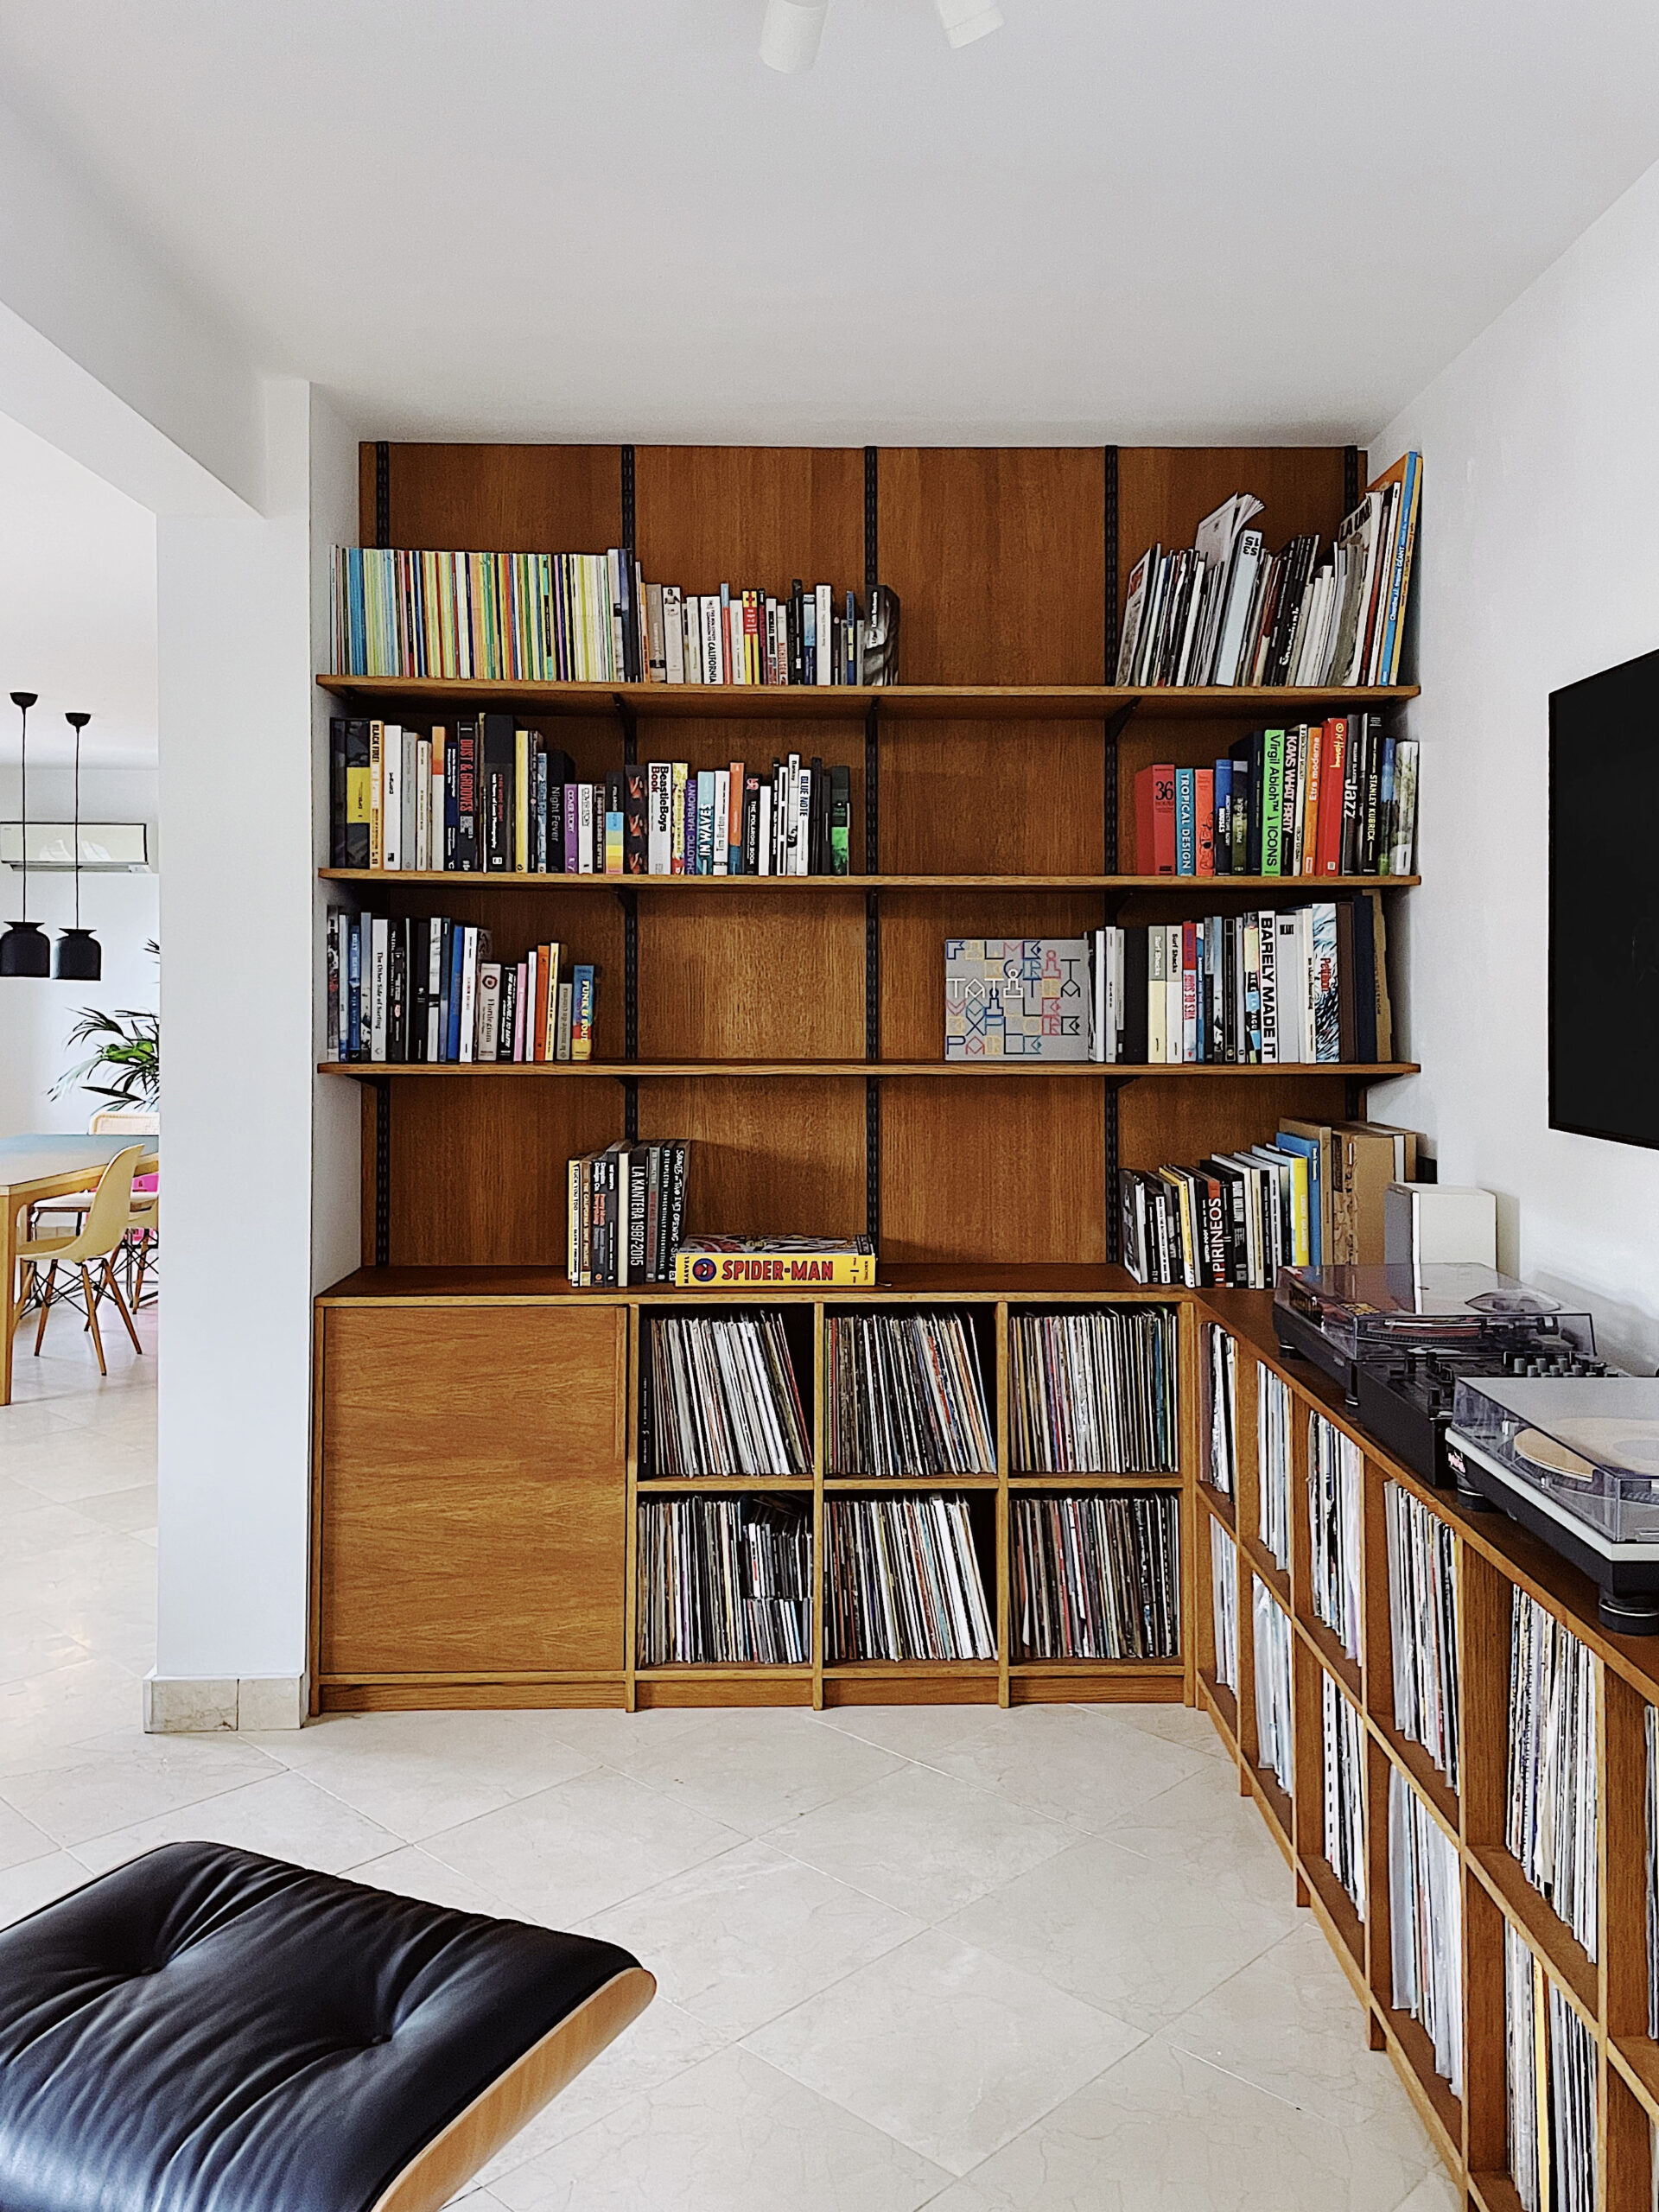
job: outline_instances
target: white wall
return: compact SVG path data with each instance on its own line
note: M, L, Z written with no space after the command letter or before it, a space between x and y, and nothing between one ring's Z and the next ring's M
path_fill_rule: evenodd
M46 1130L85 1130L90 1114L105 1103L77 1087L54 1101L49 1090L67 1065L86 1057L86 1047L68 1050L66 1036L81 1007L94 1006L110 1013L130 1007L153 1011L158 1002L158 969L144 945L159 936L159 880L151 874L81 875L81 921L97 932L103 952L103 978L95 983L23 978L8 981L0 1014L0 1135ZM160 868L157 773L154 768L82 768L82 819L146 822L152 870ZM30 874L28 888L29 916L54 933L73 920L74 890L69 875ZM72 778L63 768L36 769L33 741L29 783L30 820L71 820ZM19 776L16 767L0 767L0 817L19 818ZM0 867L0 921L19 912L22 886L18 873Z
M1410 974L1407 1042L1425 1074L1376 1094L1375 1111L1433 1134L1442 1181L1482 1183L1499 1192L1503 1264L1595 1312L1603 1344L1649 1373L1659 1360L1659 1153L1550 1130L1547 1121L1548 698L1551 690L1659 646L1659 451L1653 435L1655 360L1659 358L1659 167L1649 173L1370 445L1374 469L1414 446L1426 456L1419 568L1421 699L1411 716L1421 741L1421 888L1405 901Z

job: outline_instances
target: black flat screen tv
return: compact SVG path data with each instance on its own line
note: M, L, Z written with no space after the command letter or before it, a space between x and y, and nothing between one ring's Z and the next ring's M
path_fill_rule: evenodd
M1550 702L1550 830L1548 980L1549 1120L1553 1128L1659 1149L1659 653L1654 652L1553 692Z

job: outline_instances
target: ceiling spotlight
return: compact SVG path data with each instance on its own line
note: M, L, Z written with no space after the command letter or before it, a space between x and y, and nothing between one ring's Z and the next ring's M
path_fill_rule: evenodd
M765 65L779 73L791 73L809 71L816 62L830 0L768 0L760 43L760 56ZM969 0L969 4L977 7L981 0ZM939 0L943 10L947 0Z
M1000 7L992 0L937 0L938 11L951 48L958 48L1002 27L1003 20Z

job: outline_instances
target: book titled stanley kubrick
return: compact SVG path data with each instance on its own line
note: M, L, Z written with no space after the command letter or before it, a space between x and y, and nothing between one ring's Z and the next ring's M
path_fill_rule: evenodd
M677 1248L674 1280L677 1287L696 1289L743 1288L763 1285L780 1287L870 1287L875 1283L875 1247L869 1238L773 1237L753 1239L704 1236L682 1240Z

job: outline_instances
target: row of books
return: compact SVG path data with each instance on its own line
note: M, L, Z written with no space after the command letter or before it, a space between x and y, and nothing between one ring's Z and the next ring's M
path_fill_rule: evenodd
M962 1314L831 1314L825 1326L828 1471L836 1477L985 1476L996 1471L995 1450L977 1338Z
M1314 877L1338 874L1410 875L1413 872L1417 808L1418 741L1385 734L1378 714L1353 714L1318 723L1258 731L1240 741L1211 766L1185 767L1166 763L1145 766L1135 777L1135 873L1145 874Z
M1178 1318L1173 1309L1114 1306L1097 1311L1012 1317L1009 1340L1010 1435L1014 1471L1019 1473L1176 1472L1179 1465L1177 1379Z
M1528 1879L1565 1922L1592 1962L1598 1956L1598 1832L1599 1764L1596 1729L1595 1660L1588 1648L1517 1586L1513 1592L1505 1807L1505 1843Z
M1035 1660L1169 1659L1179 1656L1179 1499L1171 1492L1128 1496L1017 1497L1012 1503L1012 1636L1015 1656Z
M794 753L765 769L737 760L709 771L680 761L631 762L596 780L580 779L569 755L507 714L488 712L425 731L377 720L336 718L331 723L331 866L383 872L502 873L668 877L683 874L845 874L849 866L851 770Z
M1333 1677L1321 1668L1321 1726L1323 1764L1323 1843L1325 1859L1363 1921L1366 1911L1366 1880L1364 1827L1365 1731L1361 1713L1339 1690Z
M847 685L861 681L866 628L855 594L797 580L785 594L723 584L709 594L646 582L638 558L626 548L596 553L493 552L346 547L334 549L331 614L335 670L339 674L475 680Z
M653 1317L648 1325L648 1351L642 1389L640 1465L649 1476L674 1478L711 1477L810 1477L813 1463L809 1430L781 1312L772 1309L715 1316Z
M1292 1396L1288 1384L1258 1360L1257 1382L1258 1533L1260 1540L1281 1571L1288 1573L1290 1559L1290 1496Z
M1393 1020L1388 979L1386 920L1378 894L1358 892L1305 906L1202 916L1177 923L1105 927L1085 942L1090 982L1089 1058L1110 1063L1315 1065L1389 1060L1394 1056ZM1048 1051L1042 1057L1082 1058L1084 1052Z
M1391 1480L1383 1487L1394 1719L1402 1734L1422 1745L1452 1789L1459 1788L1460 1721L1458 1666L1458 1610L1455 1536L1450 1525Z
M1293 1631L1290 1618L1259 1577L1252 1577L1254 1686L1259 1765L1271 1771L1285 1796L1294 1800L1294 1745L1292 1675Z
M1207 1157L1192 1166L1166 1165L1155 1171L1119 1170L1120 1251L1124 1267L1141 1282L1262 1288L1274 1286L1281 1266L1382 1265L1385 1255L1384 1198L1389 1184L1416 1179L1417 1134L1377 1123L1315 1123L1287 1118L1269 1144Z
M798 1664L810 1662L812 1578L810 1515L771 1500L689 1497L645 1498L639 1503L637 1589L639 1663L645 1666L717 1663Z
M533 946L516 963L494 959L491 930L444 917L380 917L331 908L326 932L326 1057L343 1062L387 1064L585 1061L590 1058L601 969L592 963L573 961L562 944Z
M1597 2172L1597 2054L1593 2035L1511 1923L1504 1921L1506 2112L1510 2171L1522 2212L1593 2212L1599 2201Z
M826 1543L830 1569L825 1605L825 1656L830 1661L950 1661L993 1659L996 1655L995 1636L967 1497L937 1495L884 1498L831 1498L825 1505Z
M1207 1414L1205 1478L1219 1493L1230 1498L1236 1497L1237 1476L1237 1343L1230 1331L1215 1323L1204 1324L1207 1377Z
M1363 1641L1361 1533L1363 1520L1363 1460L1359 1446L1321 1414L1309 1414L1307 1487L1310 1534L1311 1592L1314 1613L1334 1632L1348 1656L1358 1665Z
M1149 549L1130 574L1116 679L1122 685L1351 685L1393 683L1398 677L1421 483L1421 456L1411 452L1378 479L1344 521L1324 559L1317 533L1295 536L1278 554L1266 556L1262 534L1249 526L1264 508L1251 493L1236 493L1200 523L1190 550Z
M1435 2069L1461 2099L1464 2080L1462 1877L1458 1849L1396 1766L1389 1765L1388 1844L1391 1993L1394 2008L1417 2020L1430 2041Z
M1212 1630L1217 1681L1236 1695L1238 1686L1238 1585L1236 1546L1231 1535L1219 1520L1208 1516L1211 1534Z
M567 1163L567 1274L573 1287L616 1288L673 1281L682 1239L690 1147L688 1140L664 1140L631 1144L621 1140L600 1151L571 1159Z

